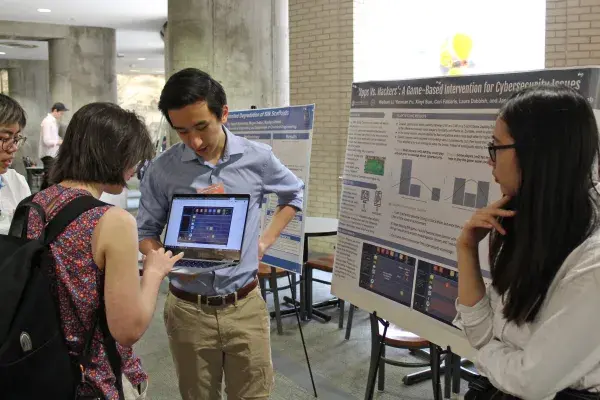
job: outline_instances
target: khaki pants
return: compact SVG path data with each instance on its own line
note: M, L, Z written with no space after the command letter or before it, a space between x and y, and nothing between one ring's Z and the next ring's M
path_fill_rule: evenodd
M228 400L257 400L268 399L273 386L274 379L270 346L270 322L265 303L257 287L244 299L238 300L237 304L220 307L213 307L191 303L180 299L169 293L165 304L164 317L170 348L178 377L180 393L184 400L221 400L223 376Z

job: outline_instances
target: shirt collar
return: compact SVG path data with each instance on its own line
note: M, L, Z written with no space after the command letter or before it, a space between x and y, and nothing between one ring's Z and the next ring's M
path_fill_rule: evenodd
M223 127L227 139L222 159L224 161L228 161L231 156L237 154L241 154L244 152L244 148L243 141L232 133L224 126ZM184 148L183 153L181 157L181 161L186 162L195 160L204 161L201 157L196 154L192 149L185 145Z

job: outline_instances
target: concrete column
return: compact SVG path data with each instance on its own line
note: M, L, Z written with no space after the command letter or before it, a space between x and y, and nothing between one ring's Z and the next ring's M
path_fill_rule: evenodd
M289 46L290 42L289 37L289 17L288 0L272 0L273 8L273 16L272 31L274 59L279 61L273 63L274 93L274 106L286 106L290 104L290 51Z
M27 113L27 124L22 133L27 137L27 141L24 146L20 148L14 166L17 171L24 173L21 157L30 157L35 161L38 157L38 145L40 133L40 126L41 120L45 117L49 110L50 105L49 92L48 62L39 60L11 60L4 64L0 62L0 68L8 68L9 88L10 96L17 100Z
M11 97L18 101L23 95L25 91L25 84L23 76L23 70L20 68L13 68L8 68L9 93Z
M88 103L100 101L117 103L116 44L115 30L107 28L77 27L70 27L70 36L72 44L71 62L71 73L72 101L71 110L75 111Z
M167 23L166 21L161 30L162 38L163 36L164 50L164 58L165 74L165 78L168 79L168 78L171 74L170 63L169 40L168 29L168 21Z
M287 48L287 0L259 0L245 1L223 0L169 0L168 33L167 47L169 75L186 67L195 67L206 71L223 84L227 94L229 106L231 110L248 109L252 104L260 108L285 105L288 97L289 55Z
M74 112L84 105L89 103L98 101L117 102L116 53L116 45L115 30L107 28L77 27L69 27L69 34L66 38L49 40L50 82L50 90L52 102L64 102L71 111L67 112L63 118L63 124L67 124Z
M72 60L71 59L72 44L70 38L64 38L62 39L53 39L48 41L50 90L50 100L52 104L47 104L45 108L50 108L53 103L57 102L61 102L67 105L70 110L74 110L72 98L71 71ZM67 124L73 112L68 112L63 116L62 125Z

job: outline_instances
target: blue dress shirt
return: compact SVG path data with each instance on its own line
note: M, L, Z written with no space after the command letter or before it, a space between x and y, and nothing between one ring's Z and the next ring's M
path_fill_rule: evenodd
M171 284L186 291L208 296L229 294L252 282L256 278L258 267L258 251L262 200L266 194L275 193L278 197L280 206L289 205L301 210L303 205L303 195L304 183L279 161L269 146L236 136L223 126L227 139L222 159L215 165L206 162L191 149L182 143L176 144L158 156L148 168L141 182L141 197L137 220L139 239L160 238L166 223L172 197L177 193L196 193L198 189L202 189L214 184L222 183L226 193L251 195L240 264L235 267L223 269L207 274L202 274L192 282L183 282L174 274L170 275Z

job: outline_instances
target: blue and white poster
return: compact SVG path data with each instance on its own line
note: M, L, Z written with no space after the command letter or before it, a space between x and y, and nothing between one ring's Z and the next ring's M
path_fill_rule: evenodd
M458 295L458 275L456 241L466 220L477 210L502 197L500 189L493 179L487 146L492 136L499 107L518 90L543 84L563 84L580 91L597 111L600 70L596 68L570 68L503 74L431 78L406 80L357 82L353 84L335 260L332 282L332 294L364 310L377 311L378 315L425 339L442 347L451 346L454 353L470 359L474 352L462 332L453 325L456 314L455 302ZM487 240L480 243L480 265L484 279L490 279Z
M308 194L308 185L310 170L310 160L314 114L314 104L279 108L257 109L230 112L227 125L228 129L238 136L242 137L271 146L274 153L284 165L288 167L305 185L303 210L306 210ZM304 238L304 212L298 212L296 216L282 233L280 237L264 256L261 262L299 274L302 270ZM265 198L263 205L263 216L262 227L268 226L277 207L277 197L272 195Z

